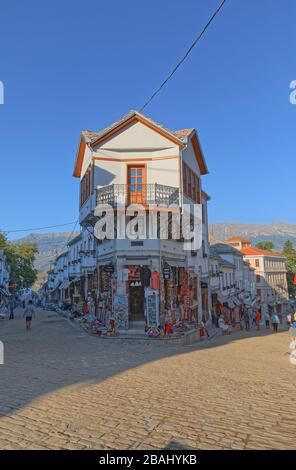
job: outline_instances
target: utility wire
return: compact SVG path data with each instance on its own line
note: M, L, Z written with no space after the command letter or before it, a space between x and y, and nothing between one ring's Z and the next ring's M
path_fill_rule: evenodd
M178 69L183 63L189 55L192 50L200 40L214 19L218 14L224 5L226 1L227 0L223 0L220 4L207 23L203 29L199 34L193 43L182 58L174 68L172 71L159 87L146 102L139 111L141 112L145 109L158 94L167 83L172 77Z
M72 225L76 222L75 221L71 221L73 222L61 224L49 226L39 227L30 228L24 229L8 230L0 229L5 233L12 233L21 232L25 232L33 230L41 230L45 229L54 228L65 226Z
M73 235L75 232L77 225L79 221L77 220L75 223L74 227L68 238L64 244L63 244L58 253L52 255L48 255L43 258L44 257L40 258L43 259L50 258L55 256L55 258L56 258L61 255L73 237Z

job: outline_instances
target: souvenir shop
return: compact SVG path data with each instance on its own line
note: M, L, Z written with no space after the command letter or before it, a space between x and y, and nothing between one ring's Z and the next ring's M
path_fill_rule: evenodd
M125 259L119 260L115 266L112 262L99 266L98 274L97 317L103 324L108 325L110 318L114 319L117 329L122 330L135 327L142 327L148 336L158 336L162 332L168 334L181 334L198 325L198 285L196 275L190 272L183 266L172 265L163 260L159 271L159 258L154 259L148 258L141 260L129 260Z
M165 314L165 332L168 334L174 334L179 335L197 327L199 320L198 285L197 275L181 265L181 262L171 263L165 262L163 265L163 291L161 296L164 300L162 310Z

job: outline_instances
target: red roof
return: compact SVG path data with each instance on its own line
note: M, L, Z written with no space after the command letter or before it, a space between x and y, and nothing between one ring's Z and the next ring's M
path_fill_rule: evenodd
M252 247L245 247L240 250L242 254L246 255L246 256L250 255L250 256L254 255L261 256L279 256L284 258L285 256L281 253L264 250Z
M232 237L225 240L225 242L239 241L247 243L251 243L251 241L241 237L237 236L238 237Z

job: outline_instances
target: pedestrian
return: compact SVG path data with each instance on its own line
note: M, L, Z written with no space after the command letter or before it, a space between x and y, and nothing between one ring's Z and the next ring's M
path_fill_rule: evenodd
M261 314L259 310L257 310L255 316L255 322L258 332L260 328Z
M16 303L13 297L9 300L9 307L10 313L9 320L14 319L14 310L16 307Z
M290 327L292 322L292 318L290 313L288 313L286 319L288 328Z
M83 303L82 310L83 315L87 315L89 312L89 307L87 299L85 299Z
M34 308L32 300L29 300L28 305L25 309L23 317L24 316L26 320L26 329L29 330L31 329L32 318L34 317L35 320L36 315L35 308Z
M277 332L278 330L278 325L280 322L278 315L275 313L274 312L271 318L272 325L274 332Z
M256 312L252 311L251 316L251 327L254 327L252 326L256 327Z
M244 312L243 316L244 316L245 327L248 332L250 329L250 315L248 310L246 309Z
M271 320L270 315L268 312L265 314L265 321L266 329L269 329L270 327L270 318Z

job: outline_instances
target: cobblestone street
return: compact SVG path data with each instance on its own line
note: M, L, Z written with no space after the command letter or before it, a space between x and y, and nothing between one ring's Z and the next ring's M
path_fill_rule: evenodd
M5 365L0 366L0 449L7 449L210 449L295 449L296 411L290 399L295 395L296 369L284 355L288 348L287 331L276 334L261 332L240 333L218 338L212 341L188 347L162 345L158 343L104 340L89 336L77 326L51 312L39 311L32 330L27 332L19 311L16 320L0 322L0 337L5 347Z

